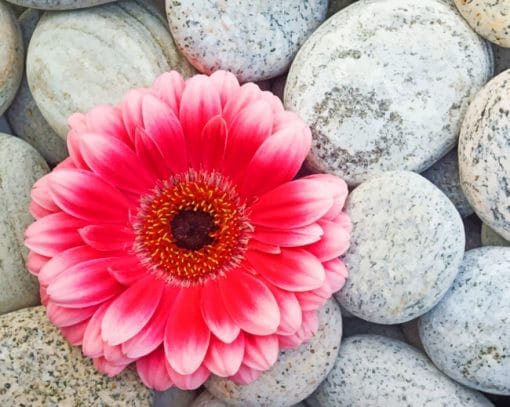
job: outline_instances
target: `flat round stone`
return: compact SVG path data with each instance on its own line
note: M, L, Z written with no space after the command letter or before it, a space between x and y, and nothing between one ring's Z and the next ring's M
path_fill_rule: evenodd
M23 72L24 50L22 40L21 31L16 19L15 14L7 4L0 2L0 97L0 115L2 115L11 103L19 86Z
M510 241L506 240L485 224L482 224L481 233L481 242L483 246L510 246Z
M328 4L328 0L279 0L237 1L167 0L167 17L174 38L178 46L192 64L201 72L210 73L219 69L231 71L242 81L257 81L278 76L286 71L299 48L306 39L325 19Z
M510 2L503 0L493 1L495 0L454 0L459 11L477 33L486 39L494 43L504 47L510 47Z
M365 180L375 171L402 170L423 171L443 156L455 145L461 122L470 99L493 74L493 56L489 45L471 30L461 16L445 3L435 0L418 2L414 0L360 0L338 12L317 29L301 48L293 62L288 75L284 98L286 107L298 113L312 128L313 142L308 164L312 169L335 173L354 186Z
M217 398L225 401L230 406L240 406L289 407L309 396L324 379L331 369L337 356L342 334L342 321L339 305L331 298L319 312L319 329L313 338L296 349L282 351L275 365L269 370L261 374L257 380L247 385L237 385L228 379L212 376L205 384L206 389Z
M64 10L86 8L115 1L117 0L5 0L22 7L46 10Z
M441 407L488 407L492 405L486 398L477 392L465 388L444 375L430 362L426 356L406 343L386 337L374 335L360 335L348 338L342 342L341 348L334 367L326 379L319 387L312 397L322 407L408 406Z
M393 324L405 322L415 318L431 309L442 297L453 282L463 255L465 240L462 219L449 199L434 185L418 174L406 171L396 171L380 174L363 183L352 192L346 203L346 210L352 220L351 246L345 255L344 261L349 271L349 277L345 285L335 296L343 307L359 318L381 324Z
M510 240L510 145L509 141L510 127L510 70L502 73L490 81L475 97L470 105L463 122L459 143L459 166L461 185L468 200L481 220L493 229L505 239Z
M174 69L186 76L192 75L195 71L178 51L167 28L165 18L148 2L129 0L77 11L54 12L43 15L34 32L30 44L27 57L27 78L34 98L41 112L50 125L64 139L67 133L67 119L73 112L85 112L99 104L116 104L120 102L129 89L150 86L155 78L162 73Z
M505 247L485 247L466 252L460 271L451 289L434 309L420 318L419 325L420 337L427 353L438 368L453 379L470 387L494 394L510 395L510 249Z

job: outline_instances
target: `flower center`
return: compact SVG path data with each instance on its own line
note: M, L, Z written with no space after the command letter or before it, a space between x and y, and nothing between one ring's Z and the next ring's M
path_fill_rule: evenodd
M141 198L140 207L133 223L136 236L134 250L148 270L169 282L186 285L203 283L209 279L223 275L240 264L244 257L252 227L249 223L246 211L246 203L239 196L234 186L222 174L191 171L184 175L177 175L160 183L148 194Z

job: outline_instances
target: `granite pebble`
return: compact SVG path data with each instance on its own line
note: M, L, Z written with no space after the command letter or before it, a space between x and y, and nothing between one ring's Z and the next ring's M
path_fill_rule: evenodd
M506 240L485 224L482 224L481 231L481 242L483 246L510 246L510 241Z
M269 370L261 374L257 380L247 385L238 385L227 379L214 376L205 383L207 390L217 398L224 401L230 406L257 407L284 407L291 406L303 400L313 392L324 379L331 369L337 356L342 334L342 321L340 309L336 302L331 298L319 312L319 329L309 342L305 343L296 349L282 351L275 365Z
M375 171L400 170L423 171L443 156L455 145L463 116L470 100L493 74L493 55L490 45L475 34L458 13L440 1L391 0L360 0L335 14L316 30L301 48L293 62L288 75L284 98L286 107L300 114L311 127L313 135L312 150L307 163L313 170L335 173L354 186L367 179Z
M64 10L86 8L112 2L117 0L6 0L9 2L16 5L28 8L40 9L45 10Z
M352 220L351 245L344 257L344 261L349 271L349 278L344 287L334 295L343 307L359 318L381 324L398 324L415 318L431 309L446 292L454 280L464 252L465 239L462 219L452 203L438 188L418 174L407 171L394 171L380 174L363 183L352 192L346 203L346 210Z
M461 185L468 200L481 220L493 229L505 239L510 239L510 145L509 141L510 127L510 69L500 74L490 81L475 97L470 105L463 123L459 141L459 166Z
M463 387L438 371L425 355L403 342L393 339L375 335L357 335L343 341L336 363L331 372L312 397L320 407L356 407L379 406L404 407L412 406L443 407L479 407L492 405L484 396L479 393Z
M84 112L99 104L118 104L129 89L149 86L159 74L174 69L187 77L195 72L175 47L164 18L150 2L130 0L108 4L88 9L47 13L43 15L33 34L27 57L27 72L28 82L34 98L41 112L50 125L64 139L67 133L67 119L73 112Z
M235 2L224 0L209 2L194 0L167 0L167 17L174 38L178 46L190 62L200 71L208 74L219 69L231 71L242 81L257 81L275 77L284 73L287 69L299 48L306 39L325 19L328 4L328 0L282 0L278 1L266 0Z
M39 289L36 278L26 271L27 250L24 245L24 230L34 221L27 209L30 201L30 194L33 183L49 171L47 164L38 152L25 142L8 134L0 133L0 258L0 315L22 308L39 304Z
M426 352L438 368L453 379L467 386L490 393L505 395L510 395L510 294L510 247L483 247L466 252L458 275L451 289L433 310L420 318L419 325L420 336Z

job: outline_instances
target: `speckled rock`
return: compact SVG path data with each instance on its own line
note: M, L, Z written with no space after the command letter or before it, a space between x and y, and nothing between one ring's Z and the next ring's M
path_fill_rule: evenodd
M480 247L482 246L481 237L481 231L482 223L480 219L474 214L468 217L464 218L463 217L463 221L466 239L465 247L465 251Z
M415 318L431 309L446 292L454 279L463 256L465 240L462 220L451 201L435 186L420 175L405 170L380 174L363 183L352 192L346 203L346 210L353 222L351 245L343 260L349 270L349 278L343 288L335 294L341 305L357 317L372 322L384 324L401 323Z
M423 345L419 336L418 326L418 322L419 318L417 318L402 324L401 323L401 328L406 342L414 347L419 350L425 352Z
M23 71L23 46L21 32L14 13L7 4L0 2L0 97L0 115L2 115L11 103L15 95L20 83Z
M195 71L177 50L167 29L165 20L150 3L141 1L131 1L118 2L84 10L47 13L41 19L35 30L29 47L27 59L27 78L34 98L43 115L50 125L60 136L65 138L67 131L67 118L74 112L82 112L87 111L97 104L117 104L129 89L151 85L155 78L163 72L174 69L189 77Z
M488 40L503 47L510 47L510 3L506 0L455 0L456 5L462 15L476 32Z
M220 0L213 2L206 2L198 0L166 0L167 15L170 28L177 45L195 67L202 72L209 73L219 69L223 69L233 72L240 81L256 81L275 77L285 72L301 45L325 18L328 5L328 0L266 0L235 2Z
M401 329L400 325L385 325L372 323L355 317L343 319L343 339L353 336L363 334L371 334L384 336L403 341L406 340Z
M327 13L327 17L329 17L333 15L342 9L353 3L358 0L330 0Z
M482 224L481 233L481 242L483 246L510 246L510 241L506 240L499 235L493 230L485 224Z
M24 230L34 221L27 209L30 199L30 193L33 183L48 172L49 168L40 154L24 141L6 134L0 133L0 258L0 314L2 314L25 307L39 304L39 291L36 279L27 272L25 264L27 256L27 250L24 245Z
M192 406L194 401L197 397L200 391L190 391L182 390L176 387L172 387L165 391L155 391L153 400L152 407L188 407Z
M460 184L458 162L458 153L456 147L428 169L421 174L439 188L454 204L462 217L470 216L473 212L473 211L463 192Z
M30 8L48 10L60 10L77 9L90 7L95 6L106 3L112 2L117 0L5 0L14 4L25 7Z
M33 98L28 85L26 75L23 75L22 82L15 98L6 113L10 125L15 135L21 138L34 147L47 161L50 165L55 165L64 159L68 154L65 140L57 135L49 125L42 115ZM41 11L34 9L28 9L19 17L19 23L21 27L24 45L26 50L37 23L42 15Z
M402 170L423 171L440 158L455 145L461 121L471 97L491 77L493 70L493 56L490 46L474 33L458 13L440 1L390 0L360 0L331 17L303 45L293 62L288 75L284 98L286 107L299 113L312 128L313 144L307 165L316 170L336 173L353 186L368 178L373 171Z
M259 407L284 407L291 406L303 400L314 391L330 371L337 356L342 334L342 321L339 305L333 300L329 300L319 313L319 330L309 342L294 350L288 350L282 351L275 365L269 370L261 374L256 381L248 385L236 385L230 380L217 377L213 377L205 383L205 387L216 397L227 402L228 406Z
M510 395L510 249L502 247L483 247L466 253L458 275L451 289L433 310L420 318L419 324L420 336L426 352L439 369L457 381L470 387L494 394Z
M492 405L485 397L454 382L437 370L426 356L409 345L400 341L376 335L359 335L343 340L338 358L332 371L313 395L321 407L356 407L379 406L404 407L412 406L443 407L479 407Z
M0 405L6 406L149 406L152 396L150 390L146 388L138 378L134 369L128 369L118 376L111 378L97 372L90 360L81 354L80 348L69 345L56 328L47 319L43 306L22 309L0 317L0 390Z
M497 46L498 45L493 45L493 49L495 58L495 73L496 75L510 68L510 49Z
M510 145L509 141L510 125L510 70L502 73L489 82L476 96L470 105L463 123L459 143L459 166L461 185L468 200L481 220L493 229L505 239L510 239Z

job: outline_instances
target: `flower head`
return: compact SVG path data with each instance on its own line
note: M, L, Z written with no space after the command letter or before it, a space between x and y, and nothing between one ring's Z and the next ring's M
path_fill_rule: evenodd
M346 183L330 175L313 175L294 180L311 146L310 130L296 114L284 110L278 98L250 83L240 86L233 75L220 70L209 77L200 75L185 81L175 71L161 75L150 89L132 90L119 106L98 106L86 114L74 114L69 121L68 147L71 156L34 185L30 210L37 220L26 230L26 244L30 250L28 267L39 279L42 299L50 319L73 345L81 345L84 354L92 358L98 370L114 376L134 361L140 377L149 386L159 390L175 385L186 390L200 386L212 373L247 384L274 364L280 348L297 347L317 330L317 309L344 284L347 273L339 257L347 249L351 224L342 209L347 193Z

